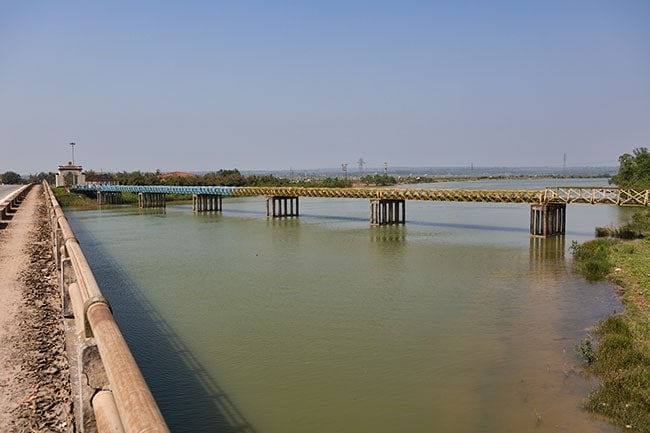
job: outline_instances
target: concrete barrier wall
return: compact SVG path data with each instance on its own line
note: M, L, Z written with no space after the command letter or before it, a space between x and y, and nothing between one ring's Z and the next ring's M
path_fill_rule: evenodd
M33 186L33 184L29 184L23 186L5 198L0 204L0 222L4 220L8 220L18 208L29 191Z
M83 433L92 432L136 432L141 433L170 432L161 413L115 321L108 302L102 293L61 208L48 184L44 181L44 189L49 205L49 213L52 229L52 241L60 278L61 293L66 324L66 343L70 364L71 384L73 388L75 417L78 431Z

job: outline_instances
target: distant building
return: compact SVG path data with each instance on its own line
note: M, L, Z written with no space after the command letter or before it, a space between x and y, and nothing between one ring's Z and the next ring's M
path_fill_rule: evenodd
M190 177L196 177L196 175L194 174L189 173L185 172L175 171L174 172L170 172L159 175L160 180L161 179L165 179L173 177L181 177L185 178Z
M85 174L85 180L86 184L96 185L101 184L118 184L118 182L113 176L109 174L104 173L102 174Z
M73 165L73 163L69 161L67 165L59 166L58 171L55 178L55 184L57 187L61 187L79 185L85 185L85 176L83 173L81 165Z

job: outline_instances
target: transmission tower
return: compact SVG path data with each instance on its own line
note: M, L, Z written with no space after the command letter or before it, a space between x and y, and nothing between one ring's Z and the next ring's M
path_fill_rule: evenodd
M359 173L363 173L364 172L364 168L365 162L363 158L359 158L357 162L359 169Z

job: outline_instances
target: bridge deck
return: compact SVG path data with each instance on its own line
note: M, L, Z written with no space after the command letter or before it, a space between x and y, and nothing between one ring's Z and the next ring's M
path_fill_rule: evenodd
M595 187L557 187L540 190L480 190L434 189L384 188L321 188L299 187L238 187L216 186L113 185L103 184L93 184L73 187L78 191L109 192L157 193L168 194L196 194L240 197L253 196L317 197L324 198L361 198L372 199L442 201L500 203L524 203L533 204L556 203L570 204L578 203L624 205L633 206L648 206L650 201L650 190L642 190Z

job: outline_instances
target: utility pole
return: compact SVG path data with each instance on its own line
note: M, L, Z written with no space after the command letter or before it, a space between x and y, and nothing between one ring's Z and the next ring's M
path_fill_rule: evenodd
M384 162L384 176L387 176L388 174L388 163L386 162Z
M344 163L340 165L342 165L342 169L344 176L344 180L347 180L347 163Z
M77 144L74 142L70 142L70 145L72 149L72 165L75 165L74 150L74 146Z

